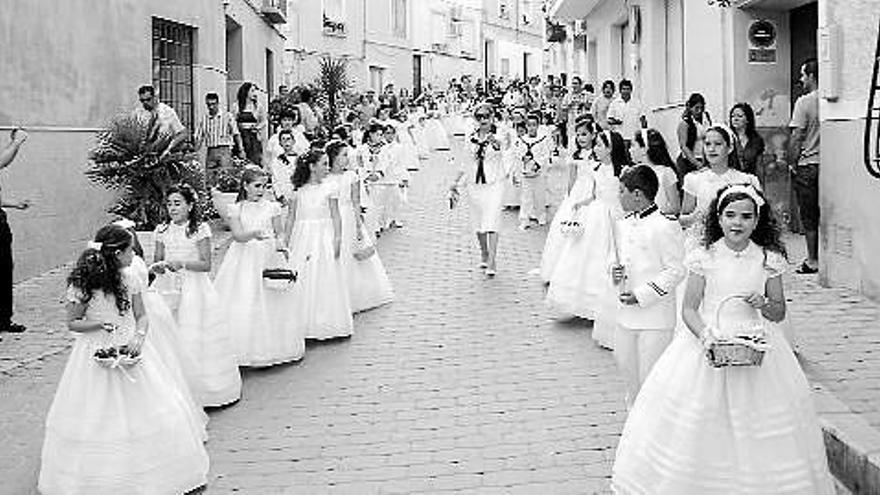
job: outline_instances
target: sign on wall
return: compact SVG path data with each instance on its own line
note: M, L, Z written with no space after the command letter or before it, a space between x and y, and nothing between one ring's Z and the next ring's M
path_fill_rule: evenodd
M751 64L775 64L777 61L777 29L775 23L769 20L756 20L749 25L748 34L749 47L748 48L748 62Z

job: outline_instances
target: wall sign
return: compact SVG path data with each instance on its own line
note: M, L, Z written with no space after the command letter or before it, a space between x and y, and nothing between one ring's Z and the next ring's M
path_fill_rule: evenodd
M777 51L776 47L777 33L777 29L774 22L767 20L756 20L749 25L748 34L748 62L752 64L775 64L777 61Z

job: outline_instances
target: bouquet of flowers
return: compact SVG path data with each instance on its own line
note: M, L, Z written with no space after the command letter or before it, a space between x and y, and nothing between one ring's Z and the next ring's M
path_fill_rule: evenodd
M564 220L560 222L560 229L563 236L576 238L581 236L584 232L584 226L579 222L575 220Z

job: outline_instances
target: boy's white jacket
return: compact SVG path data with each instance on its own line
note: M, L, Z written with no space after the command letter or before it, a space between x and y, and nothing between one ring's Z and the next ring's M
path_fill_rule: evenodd
M537 136L531 137L527 134L515 138L513 145L514 149L514 155L517 160L522 161L530 147L535 161L544 169L549 168L553 147L553 139L552 135L539 132Z
M638 301L638 305L619 305L618 322L621 326L633 329L656 330L672 329L676 326L677 312L675 291L680 282L684 279L686 271L684 265L684 236L678 223L665 217L657 210L641 218L637 213L616 222L617 242L621 262L624 266L626 275L625 290L634 294Z

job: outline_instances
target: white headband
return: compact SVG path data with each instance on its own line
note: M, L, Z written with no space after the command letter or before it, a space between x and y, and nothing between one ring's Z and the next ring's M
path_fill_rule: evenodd
M737 193L745 194L755 202L758 212L766 203L765 201L753 186L749 184L736 184L726 188L718 198L718 213L721 213L721 205L726 197L732 194Z
M94 241L88 241L87 246L87 248L97 250L95 251L100 251L102 248L102 243Z
M113 224L123 228L127 230L133 229L136 225L134 221L131 220L126 218L122 218L114 222Z

